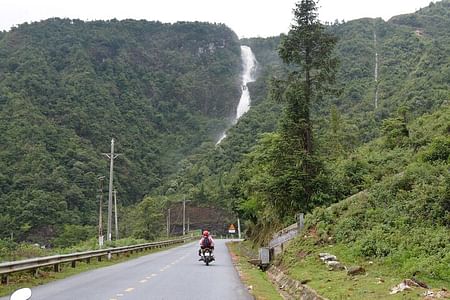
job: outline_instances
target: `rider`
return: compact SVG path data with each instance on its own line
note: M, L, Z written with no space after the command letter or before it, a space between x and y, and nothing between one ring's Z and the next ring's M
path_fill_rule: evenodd
M203 233L202 238L201 238L199 243L200 247L199 252L198 252L200 257L201 255L201 250L205 248L206 248L205 244L207 244L207 242L205 242L205 239L208 239L209 241L209 247L207 247L207 248L211 249L211 253L213 252L214 248L214 241L213 239L207 230L204 230Z

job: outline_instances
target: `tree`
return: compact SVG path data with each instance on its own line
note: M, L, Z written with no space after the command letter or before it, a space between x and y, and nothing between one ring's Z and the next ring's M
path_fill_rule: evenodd
M283 62L288 65L288 74L285 80L276 79L272 81L272 97L286 104L284 114L280 121L280 128L281 142L276 145L282 148L278 152L284 154L274 162L272 172L279 175L283 178L276 187L272 187L272 191L284 191L282 199L275 199L280 211L285 213L287 207L290 213L308 210L320 199L314 199L314 194L318 195L323 184L321 161L314 154L311 114L311 107L313 102L320 102L324 94L328 92L330 86L334 81L337 65L337 61L332 52L337 40L325 31L325 27L317 20L317 10L316 1L310 0L303 0L297 4L294 11L295 23L280 44L279 55Z
M310 114L311 102L320 100L326 90L326 85L334 82L335 74L337 67L337 60L333 55L333 50L336 43L336 39L325 31L325 27L321 24L317 18L317 10L316 1L312 0L303 0L297 4L294 13L296 23L292 25L288 34L282 41L279 50L279 54L284 63L289 64L292 68L289 73L287 81L284 82L285 86L284 94L279 96L287 103L286 113L281 128L285 135L292 136L296 136L299 140L299 146L303 148L307 154L312 154L313 150L312 127Z

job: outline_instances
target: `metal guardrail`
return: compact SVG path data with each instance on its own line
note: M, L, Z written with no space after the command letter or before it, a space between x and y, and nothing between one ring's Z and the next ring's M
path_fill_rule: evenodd
M297 216L297 222L275 233L272 238L269 242L267 247L263 247L259 249L259 266L263 269L265 269L275 257L275 256L283 251L284 244L293 239L303 230L304 226L304 214L300 212Z
M273 248L281 245L291 240L297 236L303 228L304 226L304 215L305 214L301 213L297 215L297 222L275 233L272 239L269 243L269 248Z
M297 236L299 231L297 225L296 227L289 230L287 230L281 233L277 236L272 239L269 243L269 247L272 248L273 248L280 245L285 243L290 240L296 237Z
M124 246L120 247L103 249L76 253L42 257L10 262L0 263L1 284L8 284L8 275L15 272L31 270L36 273L38 269L43 267L54 266L54 271L59 272L61 263L71 263L73 268L76 266L76 262L84 260L89 263L91 258L97 258L99 262L104 257L111 258L112 254L129 253L138 252L150 249L166 247L172 245L186 242L193 237L188 237L184 238L157 242L147 243L129 246Z

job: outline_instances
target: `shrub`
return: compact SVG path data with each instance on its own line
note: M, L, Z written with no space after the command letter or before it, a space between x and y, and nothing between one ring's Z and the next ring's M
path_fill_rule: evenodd
M390 242L391 236L389 236L384 228L377 226L370 230L366 231L362 234L360 239L355 243L355 247L357 252L360 256L367 257L385 257L389 255L395 248L394 244Z
M62 248L71 246L75 245L81 241L85 241L95 236L96 235L94 226L72 225L64 225L62 232L53 240L53 245L56 247L62 247Z
M439 161L450 163L450 137L439 136L434 139L433 140L431 144L423 155L423 159L426 161L432 162Z

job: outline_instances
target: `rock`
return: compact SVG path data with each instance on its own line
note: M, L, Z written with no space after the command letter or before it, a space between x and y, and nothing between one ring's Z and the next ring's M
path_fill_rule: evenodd
M423 288L427 289L429 288L427 284L419 280L414 277L410 279L419 286Z
M450 293L445 289L443 289L438 291L428 290L426 291L421 295L425 297L424 300L439 299L450 299Z
M434 298L435 295L433 291L429 290L426 291L421 295L427 298L425 299L430 299Z
M444 289L441 290L437 292L438 298L441 298L450 299L450 292L448 290Z
M320 257L321 260L325 262L328 261L337 261L337 257L334 255L328 255Z
M364 268L360 266L354 266L347 269L347 275L352 276L356 275L365 274L365 272L366 272Z
M384 283L384 279L380 278L376 278L377 280L377 284L381 284Z
M302 284L306 284L312 280L309 279L304 279L299 282Z
M328 266L330 270L342 270L346 268L340 263L341 262L336 261L326 261L326 263Z
M390 293L391 295L400 292L407 290L408 291L412 289L412 288L403 282L402 282L396 286L392 288L391 287Z
M405 284L411 287L419 287L419 285L414 281L410 279L406 279L402 282Z

